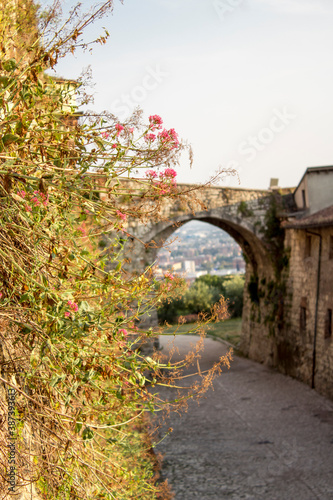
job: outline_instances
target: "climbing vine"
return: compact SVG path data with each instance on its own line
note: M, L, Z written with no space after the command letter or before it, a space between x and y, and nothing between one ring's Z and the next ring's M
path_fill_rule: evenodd
M251 275L248 286L248 290L251 301L253 305L259 305L262 299L266 311L263 320L264 324L268 326L271 334L274 335L275 328L282 329L284 325L284 307L286 295L286 280L288 271L289 259L289 253L284 244L284 230L281 226L281 219L278 214L278 212L282 205L281 198L276 193L270 196L269 206L266 210L264 224L259 228L270 257L274 272L274 280L267 281L265 277L259 282L258 275ZM262 320L261 313L257 318L258 323ZM254 320L256 316L252 313L252 319Z

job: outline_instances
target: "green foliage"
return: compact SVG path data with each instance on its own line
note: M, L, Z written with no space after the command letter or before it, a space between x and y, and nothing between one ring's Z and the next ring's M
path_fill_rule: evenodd
M210 288L207 284L200 282L194 282L185 295L184 300L184 304L186 309L192 313L197 314L201 312L205 313L209 312L210 308L212 304L213 296L212 292Z
M227 319L222 321L218 321L213 323L207 327L205 329L207 335L214 338L218 338L226 341L230 343L235 347L239 344L240 340L242 323L242 318L233 318L231 319ZM175 326L165 327L163 330L163 334L186 334L193 335L193 324L184 324L180 326Z
M182 297L178 297L172 300L164 301L158 310L159 319L161 323L172 323L176 322L178 317L203 313L209 313L214 304L220 300L221 296L228 300L228 309L231 317L241 317L243 305L244 276L237 275L235 276L219 276L206 275L198 277L188 289Z
M278 213L279 208L281 204L276 194L271 196L269 208L266 212L264 226L261 230L264 238L265 243L269 251L275 274L275 280L267 283L261 283L262 286L258 292L260 298L263 298L268 311L265 316L264 323L269 326L270 334L274 336L275 328L282 329L284 325L284 306L286 291L286 272L288 272L289 262L289 252L285 248L284 244L285 234L284 230L281 226L281 222Z
M0 48L3 55L0 65L0 322L1 329L0 356L2 363L0 381L4 387L16 387L20 420L17 444L17 464L25 468L18 474L18 487L33 481L41 497L47 499L155 499L159 493L146 450L149 445L135 427L142 425L144 413L162 409L166 404L147 389L146 384L158 385L164 369L179 374L179 366L162 362L158 353L145 358L136 346L154 335L140 326L140 321L162 301L178 294L179 280L168 278L158 284L149 268L131 274L127 269L129 241L133 241L129 220L144 223L161 220L164 200L170 198L194 205L195 200L178 191L173 170L168 167L177 164L182 148L175 132L163 130L160 117L151 117L148 124L144 124L138 111L122 124L111 114L86 117L80 125L76 120L73 92L85 99L85 91L73 82L57 81L46 75L62 56L83 46L81 35L85 27L112 8L112 0L80 15L81 4L76 6L70 19L62 20L59 1L40 17L32 1L0 3ZM124 180L124 176L147 168L158 178ZM144 137L156 128L162 131L154 142L147 142ZM180 403L199 392L200 388L194 387L178 399ZM7 438L3 433L0 437L0 449L8 448ZM2 454L0 467L4 472L8 464ZM108 248L99 242L108 237ZM160 166L168 166L161 175ZM105 36L96 41L104 43Z
M261 229L265 243L269 249L277 280L279 276L284 268L288 266L289 259L284 247L284 239L285 235L284 230L281 226L280 218L278 216L278 210L279 206L278 201L275 195L272 194L269 207L266 212L265 217L265 223L263 228Z
M242 216L246 217L250 217L254 215L254 213L252 209L250 209L245 201L241 201L238 206L237 210Z
M232 317L240 317L242 314L243 303L244 281L244 276L237 275L232 278L228 280L225 280L224 284L225 292L225 296L229 301L229 306L230 312Z

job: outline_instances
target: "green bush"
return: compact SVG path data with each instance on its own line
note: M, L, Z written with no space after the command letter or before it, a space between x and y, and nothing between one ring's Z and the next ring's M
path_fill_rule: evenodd
M240 317L242 313L243 301L244 279L244 275L228 276L219 276L205 275L196 279L194 283L190 286L183 296L170 301L164 301L158 311L158 316L161 323L167 322L172 323L176 322L178 317L191 314L208 313L213 305L220 300L220 296L224 296L229 302L229 312L231 317Z
M229 310L231 317L240 317L242 314L243 302L244 280L244 276L237 275L232 277L224 282L225 294L225 298L229 300Z

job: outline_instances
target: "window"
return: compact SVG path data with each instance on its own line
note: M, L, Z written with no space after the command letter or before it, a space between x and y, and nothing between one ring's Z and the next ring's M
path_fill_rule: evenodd
M304 258L307 258L311 256L311 247L312 237L310 235L306 235L305 247L305 251Z
M306 208L306 199L305 190L302 190L302 194L303 208Z
M306 330L306 308L302 306L300 308L300 328L301 332L305 332Z
M333 236L330 236L329 239L329 259L332 260L333 258Z
M328 339L332 337L332 309L327 309L325 321L325 339Z

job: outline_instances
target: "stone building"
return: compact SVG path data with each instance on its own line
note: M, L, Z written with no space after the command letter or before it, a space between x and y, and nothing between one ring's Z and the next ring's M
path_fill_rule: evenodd
M276 362L283 371L304 381L322 393L333 398L333 352L332 329L333 293L333 167L316 167L307 169L294 193L296 211L283 225L285 232L285 247L289 254L289 270L287 282L285 310L285 323L281 336L277 335L276 350Z
M332 338L333 280L333 166L308 168L290 199L287 211L283 209L278 213L284 235L284 240L278 257L285 262L282 267L277 268L274 280L269 283L262 282L258 288L258 294L261 298L257 305L252 303L252 320L249 326L249 332L243 329L242 349L245 354L254 359L274 366L285 373L305 382L326 396L333 398L333 345ZM264 328L258 330L256 323L265 324L270 323L271 328L269 338ZM267 315L270 306L272 312L271 316ZM262 314L267 314L263 323ZM255 319L261 313L261 320ZM265 311L264 303L269 308Z

